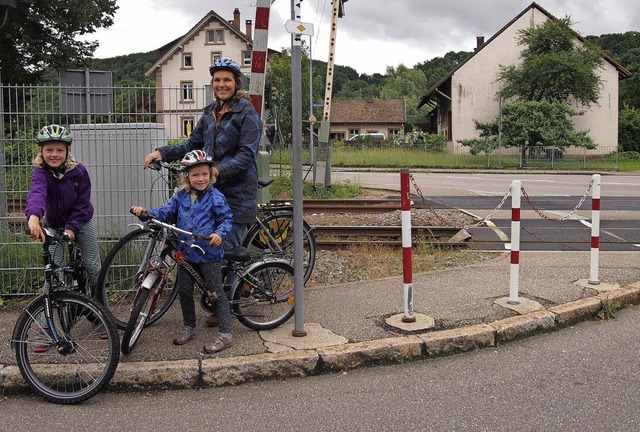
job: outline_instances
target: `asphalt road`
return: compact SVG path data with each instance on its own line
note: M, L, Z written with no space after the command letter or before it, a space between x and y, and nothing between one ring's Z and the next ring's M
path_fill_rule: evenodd
M555 430L588 432L609 430L630 431L639 430L640 372L638 357L640 350L640 310L637 306L621 311L617 320L584 322L558 332L552 332L500 346L453 356L388 367L374 367L308 378L250 383L239 386L198 390L135 393L103 393L79 406L57 406L28 395L11 397L0 403L3 430L134 431L197 431L201 430L274 431L367 431L374 430L439 431L532 431Z

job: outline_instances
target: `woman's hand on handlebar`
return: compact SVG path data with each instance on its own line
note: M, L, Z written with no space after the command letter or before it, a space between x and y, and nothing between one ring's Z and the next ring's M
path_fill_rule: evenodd
M146 215L148 214L148 210L146 208L138 206L133 206L130 208L130 212L136 216L139 217L142 215Z
M144 162L144 169L147 169L153 161L158 160L162 160L162 156L160 152L156 150L146 155Z

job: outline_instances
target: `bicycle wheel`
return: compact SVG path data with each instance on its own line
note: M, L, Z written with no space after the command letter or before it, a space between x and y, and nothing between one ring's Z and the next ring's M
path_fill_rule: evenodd
M275 328L287 321L294 314L294 270L285 260L266 260L253 263L243 270L236 280L232 294L232 310L242 324L253 330L267 330Z
M72 292L60 292L52 295L51 307L53 324L59 340L57 344L53 340L51 330L43 328L41 319L45 306L44 296L39 296L26 307L18 319L13 332L12 345L15 350L17 363L23 377L33 390L47 401L64 404L71 404L81 402L94 396L106 386L115 373L119 359L119 340L118 331L104 307L95 300L84 295ZM81 319L84 315L92 319Z
M126 328L142 282L147 273L148 264L150 257L159 257L165 242L165 232L145 229L137 229L127 234L113 247L104 260L98 281L97 295L110 312L117 327L122 330ZM146 325L150 325L162 316L168 309L175 299L177 292L174 288L176 271L176 264L169 258L165 258L165 264L166 280L161 293L158 297L153 316L147 317Z
M148 289L144 288L140 290L140 294L131 313L129 321L123 333L121 347L122 353L129 354L137 342L145 325L153 304L153 292Z
M287 259L293 266L294 247L293 214L287 211L282 211L270 215L262 219L262 226L257 222L252 225L246 235L243 241L243 245L252 255L260 257L270 254ZM306 221L303 221L303 258L304 280L306 284L312 273L315 265L316 249L316 241L313 229Z

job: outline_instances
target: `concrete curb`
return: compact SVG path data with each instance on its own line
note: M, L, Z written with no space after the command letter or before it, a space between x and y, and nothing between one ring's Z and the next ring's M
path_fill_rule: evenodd
M602 311L606 314L628 305L640 303L640 284L636 283L629 287L619 288L590 297L490 323L457 328L314 349L292 350L220 359L195 359L174 361L125 363L120 364L109 386L110 390L124 390L181 389L199 387L214 387L239 384L254 381L309 376L343 371L371 365L396 364L465 352L490 347L570 325L595 317ZM21 392L29 389L16 366L2 366L0 370L0 388L7 393Z

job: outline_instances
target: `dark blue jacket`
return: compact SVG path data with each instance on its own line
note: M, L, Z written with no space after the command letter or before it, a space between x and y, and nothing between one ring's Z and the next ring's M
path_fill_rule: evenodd
M192 204L190 193L182 188L163 206L149 210L149 214L162 221L174 224L179 228L195 233L208 236L213 233L218 234L224 242L232 226L232 213L223 195L216 188L209 187L199 195ZM204 255L199 250L180 243L178 249L184 254L187 261L196 263L200 263L220 261L223 257L224 251L222 246L214 247L204 240L195 239L195 243L205 251ZM192 240L189 236L182 234L178 235L184 240Z
M215 165L219 172L219 178L214 186L223 193L233 213L235 223L254 223L257 212L257 167L256 163L257 153L262 133L262 122L250 101L241 97L226 114L222 116L219 125L216 121L215 110L215 103L207 106L188 140L176 145L159 148L163 160L170 161L181 159L188 152L195 149L203 149L213 157Z
M79 163L73 167L66 170L61 178L56 177L50 169L35 167L32 176L31 184L26 203L25 214L28 219L31 215L36 215L41 219L45 216L47 226L54 228L61 228L68 229L76 233L91 219L94 213L94 209L90 201L91 193L91 183L89 175L83 164Z

